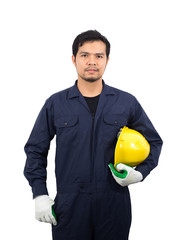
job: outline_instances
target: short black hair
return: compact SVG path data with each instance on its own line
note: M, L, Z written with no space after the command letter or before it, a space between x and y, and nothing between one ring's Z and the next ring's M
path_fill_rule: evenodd
M72 47L73 55L76 57L78 50L78 48L84 44L86 42L88 42L99 41L99 40L105 43L106 45L106 53L107 59L110 53L110 44L106 37L105 37L98 32L99 31L93 30L89 30L85 32L83 32L76 37L73 43Z

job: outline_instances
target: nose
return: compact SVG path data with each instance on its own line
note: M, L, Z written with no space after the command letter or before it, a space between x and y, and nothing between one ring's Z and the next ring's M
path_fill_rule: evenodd
M88 60L88 65L91 66L96 66L96 61L94 57L95 56L90 56Z

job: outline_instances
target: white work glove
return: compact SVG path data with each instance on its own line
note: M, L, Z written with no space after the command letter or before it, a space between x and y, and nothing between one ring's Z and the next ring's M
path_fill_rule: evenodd
M110 163L109 166L110 169L113 177L117 183L121 185L123 187L128 186L128 185L140 182L143 178L142 174L138 171L134 170L133 168L121 163L116 165L116 168L114 167L112 163Z
M54 224L52 225L57 225L56 217L54 212L52 208L53 204L54 206L54 201L47 195L40 195L35 198L35 218L39 221Z

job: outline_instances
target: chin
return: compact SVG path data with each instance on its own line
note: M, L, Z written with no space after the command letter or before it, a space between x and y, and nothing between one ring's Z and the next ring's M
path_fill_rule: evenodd
M101 79L102 78L83 78L85 81L93 83L91 82L95 82Z

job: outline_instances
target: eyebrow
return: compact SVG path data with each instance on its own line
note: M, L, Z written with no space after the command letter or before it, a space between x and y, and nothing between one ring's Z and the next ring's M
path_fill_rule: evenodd
M83 51L78 54L91 54L91 53ZM96 53L93 55L106 55L103 53Z

